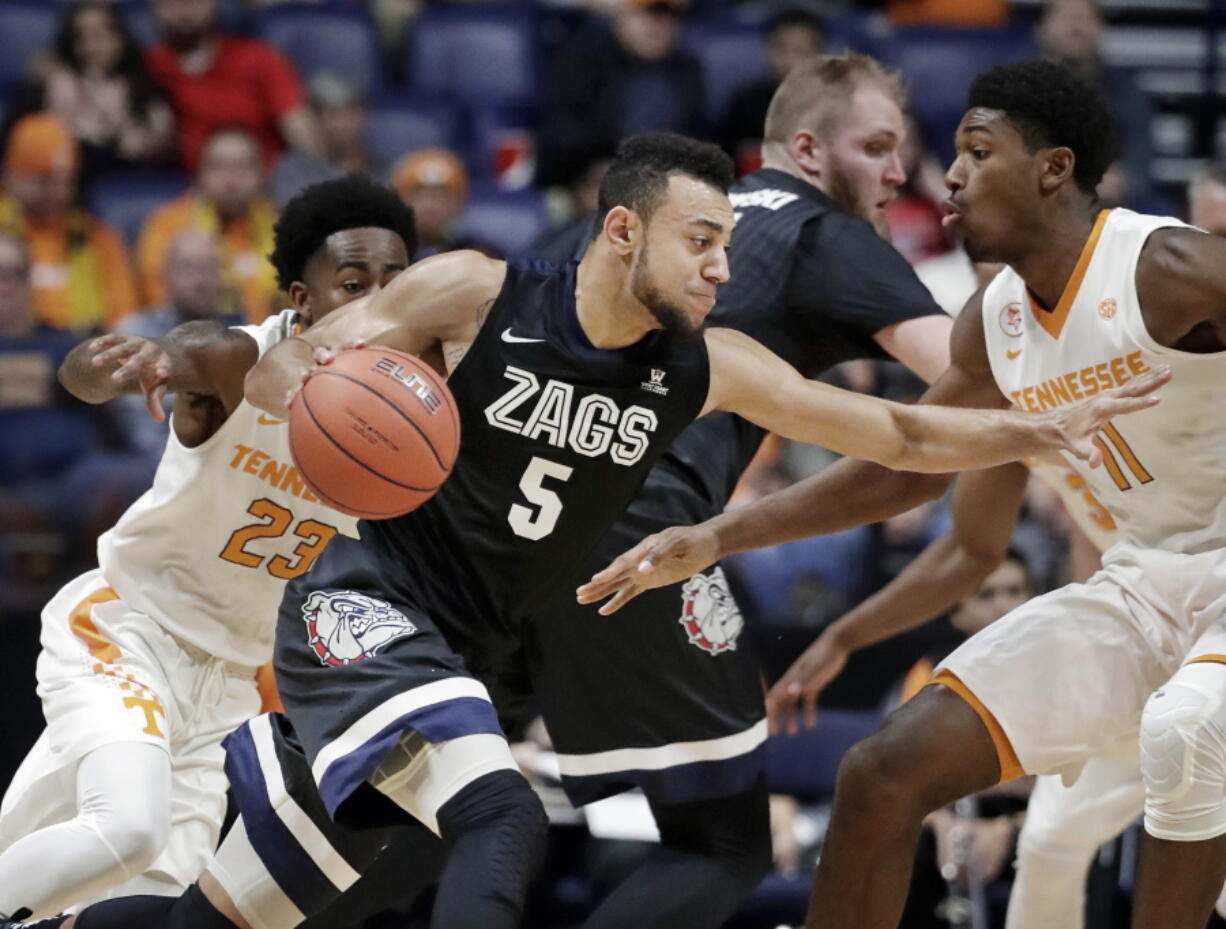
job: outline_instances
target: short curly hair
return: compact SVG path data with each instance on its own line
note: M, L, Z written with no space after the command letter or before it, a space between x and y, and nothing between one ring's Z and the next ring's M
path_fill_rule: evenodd
M332 234L344 230L368 227L387 229L402 238L411 261L416 248L416 234L413 212L392 189L357 174L308 186L292 198L282 212L274 228L274 249L268 257L276 271L278 287L286 291L293 282L302 280L306 264Z
M674 133L654 132L628 137L620 143L616 155L602 181L598 195L598 218L602 219L614 206L624 206L636 212L646 224L664 198L671 174L688 175L726 194L735 177L735 169L731 158L716 145ZM592 237L600 235L601 227L598 220Z
M1031 151L1046 147L1068 147L1075 155L1073 175L1077 188L1092 196L1115 156L1116 140L1114 125L1101 96L1066 67L1049 61L1028 60L996 66L976 77L969 90L967 107L1000 110L1019 131Z

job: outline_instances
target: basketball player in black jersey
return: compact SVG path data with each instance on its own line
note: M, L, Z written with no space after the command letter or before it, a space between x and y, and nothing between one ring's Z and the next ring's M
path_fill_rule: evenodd
M622 609L613 623L574 601L573 589L644 536L669 526L699 522L720 512L763 437L762 429L730 414L704 418L685 430L653 468L625 516L527 625L522 669L508 689L532 692L546 723L571 800L579 805L636 785L644 790L661 831L661 843L584 923L584 929L712 929L723 924L771 866L771 844L764 767L766 729L758 668L742 636L741 616L718 568L643 595ZM899 78L865 55L852 54L817 57L793 70L774 95L764 131L764 168L734 182L729 196L739 216L729 284L723 286L708 322L746 332L811 378L848 359L894 357L929 382L947 367L950 321L885 237L884 211L905 176L898 152L904 140L906 99Z
M1091 438L1105 420L1152 404L1144 395L1164 379L1154 375L1060 413L1035 414L902 406L807 381L769 350L738 332L700 329L728 272L726 250L735 220L727 194L732 164L716 147L663 133L625 142L601 187L602 228L581 263L497 262L471 252L444 254L415 266L370 300L358 301L268 352L248 377L246 398L274 416L286 417L289 398L322 357L353 340L444 358L464 431L460 456L450 479L433 499L408 516L360 524L361 539L330 545L310 573L289 584L279 617L276 664L286 716L259 716L228 739L227 771L242 815L202 877L181 899L131 898L90 906L74 919L77 929L153 926L288 929L344 894L401 823L417 821L440 833L448 852L431 926L500 928L517 925L527 880L544 843L544 812L513 762L479 677L519 635L525 616L615 520L658 455L693 417L716 411L734 412L780 434L890 465L928 471L987 466L1057 448L1093 457ZM342 627L362 655L333 655L327 644Z

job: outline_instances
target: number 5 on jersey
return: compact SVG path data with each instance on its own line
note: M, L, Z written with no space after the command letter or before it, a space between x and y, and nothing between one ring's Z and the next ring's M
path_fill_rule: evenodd
M574 470L568 466L537 457L533 457L520 480L519 487L524 496L536 509L532 509L517 503L512 505L508 514L508 522L518 536L534 541L542 539L551 533L555 527L562 510L562 502L556 493L544 485L546 478L564 482L568 480Z

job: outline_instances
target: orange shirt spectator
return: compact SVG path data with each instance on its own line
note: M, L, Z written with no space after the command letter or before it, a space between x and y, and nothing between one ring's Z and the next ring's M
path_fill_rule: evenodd
M1009 19L1009 6L1007 0L888 0L886 7L889 18L895 23L909 25L917 24L966 27L988 27L1005 25Z
M43 323L65 329L85 330L111 324L138 307L136 289L127 249L118 231L75 206L80 149L64 124L50 114L38 113L24 117L14 125L5 156L4 196L0 197L0 229L22 238L31 257L31 283L35 310Z
M224 276L229 294L222 311L238 310L252 322L260 322L278 307L280 295L273 268L267 258L273 247L273 228L276 218L275 206L261 191L263 181L257 141L242 129L228 129L215 132L207 140L194 189L152 213L142 231L138 248L138 262L146 304L157 305L166 302L165 269L173 241L186 230L197 230L215 238L220 244Z

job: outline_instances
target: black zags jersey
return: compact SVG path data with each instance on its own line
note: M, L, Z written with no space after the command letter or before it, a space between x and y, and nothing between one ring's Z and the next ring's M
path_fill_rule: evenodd
M459 409L462 430L459 457L450 478L432 500L404 517L360 524L361 536L387 556L396 581L426 610L435 611L448 639L505 627L532 601L553 592L549 585L577 559L586 554L621 515L659 455L700 412L708 393L708 358L703 340L682 341L656 331L622 350L597 350L579 327L574 298L576 265L512 260L503 286L476 338L448 382Z
M780 170L763 169L739 179L729 191L737 222L729 255L731 279L721 286L707 325L738 329L762 343L811 379L834 365L850 359L888 357L872 337L883 328L911 318L942 312L902 256L866 222L838 210L818 189ZM720 513L765 434L761 428L730 414L715 414L698 421L679 436L648 481L648 488L660 484L659 500L642 497L635 504L658 513L672 496L676 522L691 522ZM680 480L702 498L677 507L674 488Z

